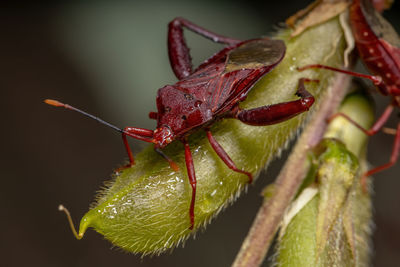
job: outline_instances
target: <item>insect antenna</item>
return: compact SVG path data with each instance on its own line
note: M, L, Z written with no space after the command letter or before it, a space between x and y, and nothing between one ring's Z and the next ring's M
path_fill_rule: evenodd
M56 100L51 99L47 99L43 101L47 104L58 107L63 107L67 109L75 111L88 117L117 131L121 133L125 133L125 131L95 116L81 110L70 105L66 104L63 103Z
M79 240L83 238L83 234L81 233L78 234L78 232L76 230L73 222L69 211L63 205L59 205L58 209L66 214L69 224L73 234L74 234L75 238Z

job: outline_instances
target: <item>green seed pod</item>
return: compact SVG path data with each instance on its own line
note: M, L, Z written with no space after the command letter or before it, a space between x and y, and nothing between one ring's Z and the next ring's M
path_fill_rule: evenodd
M157 254L174 247L186 239L199 228L206 225L217 214L241 193L247 184L248 176L230 170L215 153L202 130L188 137L191 148L197 180L197 190L195 210L195 223L193 231L189 230L189 208L192 192L187 176L184 157L184 150L181 142L173 142L163 150L181 169L177 172L173 171L165 160L160 157L150 146L136 156L136 165L115 176L111 182L107 182L106 187L100 194L90 210L81 220L79 232L80 238L90 226L103 235L115 245L133 253ZM304 77L321 80L320 84L307 83L306 88L317 98L313 108L318 105L318 100L329 86L329 82L334 73L318 71L297 72L296 67L318 62L333 66L340 66L345 45L343 34L336 18L307 31L300 36L290 39L288 31L283 31L275 37L286 41L287 51L284 60L270 73L265 76L252 90L245 101L241 104L241 108L251 108L298 99L295 95L299 78ZM215 123L211 129L215 138L227 152L238 167L250 172L256 177L274 156L278 154L299 129L308 114L306 113L285 122L270 126L260 127L246 125L236 120L228 119Z
M337 117L329 126L324 139L314 150L312 174L315 180L313 184L303 191L295 201L296 211L289 212L291 218L286 218L281 231L278 246L277 266L368 266L368 260L371 214L372 216L370 195L362 190L360 182L361 175L366 171L365 154L367 136L345 119ZM373 121L373 110L371 102L361 94L352 94L346 98L341 107L340 111L348 115L364 127L369 128Z

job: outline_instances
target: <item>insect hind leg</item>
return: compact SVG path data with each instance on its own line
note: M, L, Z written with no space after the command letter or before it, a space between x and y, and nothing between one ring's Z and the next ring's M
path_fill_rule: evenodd
M341 117L347 120L348 121L367 135L372 136L379 132L382 128L389 118L392 112L394 107L393 105L389 105L385 110L382 115L378 118L374 124L370 129L366 129L351 118L347 115L343 113L337 113L331 116L328 120L328 123L337 117Z
M282 122L291 118L298 115L303 112L308 111L314 102L314 98L311 93L306 90L304 84L306 82L318 82L318 80L313 80L305 78L299 79L298 88L296 94L301 98L297 100L269 105L247 110L238 110L234 117L247 124L257 126L263 126L275 124Z

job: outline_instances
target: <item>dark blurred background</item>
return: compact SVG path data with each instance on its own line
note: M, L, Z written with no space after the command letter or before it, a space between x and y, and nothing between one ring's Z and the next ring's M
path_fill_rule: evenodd
M125 253L117 249L111 249L111 244L93 231L88 231L84 239L77 242L71 233L64 215L57 210L58 204L63 203L69 208L76 223L86 211L96 192L109 177L113 168L119 166L126 157L120 135L76 114L44 105L43 98L54 98L77 106L119 126L132 126L154 128L155 124L147 118L148 111L155 110L155 95L158 88L175 80L168 62L166 44L167 23L176 16L183 16L208 29L236 38L247 39L269 34L280 22L310 2L297 0L271 1L177 1L35 1L35 4L17 3L0 4L0 89L2 99L1 112L3 119L1 165L2 174L0 227L1 231L1 266L230 266L261 203L260 190L275 178L283 161L275 160L270 167L238 201L219 216L204 232L198 234L196 240L190 239L185 245L159 257L145 258ZM400 266L400 193L400 163L389 170L376 175L374 199L376 230L373 238L375 266ZM381 164L389 160L393 137L379 134L370 141L369 160L374 164ZM188 41L195 63L200 62L221 47L188 32ZM385 15L399 31L399 3ZM140 150L145 144L132 141L134 151ZM378 107L380 111L388 101L380 96ZM389 125L394 126L399 118L393 118Z

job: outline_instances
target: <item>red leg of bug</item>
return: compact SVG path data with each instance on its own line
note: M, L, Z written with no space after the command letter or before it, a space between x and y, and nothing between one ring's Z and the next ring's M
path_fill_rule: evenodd
M251 125L262 126L274 124L287 120L303 112L307 111L311 107L314 102L314 97L306 90L304 86L304 82L319 82L316 80L312 80L304 78L300 78L298 86L298 89L296 93L302 99L272 105L264 106L248 110L238 110L237 114L235 114L235 117L245 123Z
M194 212L196 193L196 184L197 184L194 167L192 156L189 145L186 139L183 139L182 141L184 145L185 149L185 160L190 184L192 188L192 195L189 212L190 220L190 225L189 229L192 230L194 226Z
M366 129L360 125L348 116L345 114L341 113L337 113L332 116L328 119L328 122L332 121L334 118L338 117L342 117L346 119L362 131L367 135L370 136L374 135L381 130L384 124L385 124L392 112L394 107L393 105L389 105L385 110L383 113L370 129Z
M206 131L208 139L211 145L216 153L224 162L230 169L236 172L242 173L248 176L249 180L247 181L252 184L253 178L253 177L251 173L238 169L235 164L229 156L221 146L215 139L210 131L210 130L207 129Z
M134 157L128 142L127 138L125 134L122 134L122 136L123 142L129 158L129 164L122 168L125 168L133 166L135 164L134 159ZM120 167L117 171L117 172L121 170L121 168Z
M378 84L382 82L382 78L378 76L369 75L360 73L358 73L346 70L333 67L320 64L310 64L312 65L308 65L301 67L297 68L298 71L303 71L309 69L313 69L317 68L322 69L327 69L333 71L339 72L350 75L358 77L365 78L371 80L374 84Z
M122 136L123 142L129 158L129 164L126 165L117 169L116 172L120 172L122 170L126 168L128 168L134 165L134 157L128 142L127 137L128 136L132 137L136 139L148 142L152 142L153 132L154 131L146 129L140 128L130 127L126 127L122 132Z
M363 175L361 179L361 182L364 192L366 192L366 179L370 176L376 173L386 169L389 168L395 164L398 158L400 149L400 123L398 123L397 130L393 147L391 157L389 162L380 166L377 167L370 170L364 174Z
M176 18L168 24L168 48L170 63L173 70L178 79L180 80L188 76L192 73L192 67L190 53L186 43L184 39L183 32L183 27L184 27L190 30L215 42L220 43L231 45L241 42L242 41L222 36L207 30L185 19L181 18Z
M134 165L134 159L133 154L129 145L128 141L126 137L128 136L141 140L148 142L154 142L153 139L153 131L147 129L130 127L126 127L123 132L122 135L123 140L129 159L130 163L116 170L118 172L126 168L128 168ZM160 149L156 148L155 151L159 154L165 159L166 159L173 170L178 171L179 169L176 163L174 162L161 151Z
M297 68L298 71L303 71L309 69L325 69L350 75L353 76L363 78L370 80L374 83L374 85L378 87L382 94L387 95L387 94L396 95L398 94L399 89L394 87L389 87L382 79L382 77L378 76L364 74L350 71L333 67L320 64L312 64L310 65L309 65Z
M337 117L342 117L346 119L366 134L366 135L371 136L375 134L380 131L388 119L392 112L394 107L393 105L389 105L383 113L370 129L366 129L357 123L348 116L342 113L338 113L332 116L329 120L330 121ZM388 168L392 166L396 161L398 157L398 153L400 148L400 122L396 131L395 129L395 135L396 135L394 144L391 157L390 162L382 165L370 170L362 175L361 180L361 184L364 192L366 192L366 182L367 178L373 174Z

